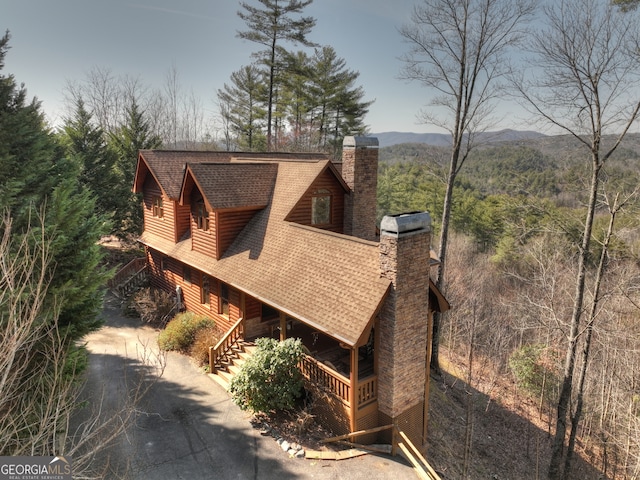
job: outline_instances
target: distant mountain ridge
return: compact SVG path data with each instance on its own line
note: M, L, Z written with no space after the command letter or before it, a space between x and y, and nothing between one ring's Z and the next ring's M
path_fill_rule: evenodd
M379 147L386 147L398 144L407 143L422 143L434 146L445 147L451 145L450 134L426 133L398 132L382 132L380 133L372 133L371 136L377 137L379 141ZM491 132L485 132L478 135L479 140L484 143L488 143L512 141L536 139L547 136L541 133L532 131L522 131L507 129Z

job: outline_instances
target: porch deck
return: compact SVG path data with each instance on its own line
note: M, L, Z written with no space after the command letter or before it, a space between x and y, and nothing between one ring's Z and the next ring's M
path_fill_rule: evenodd
M292 321L287 323L287 327L286 338L300 338L306 350L307 354L319 363L323 364L338 373L348 381L351 374L351 352L350 348L334 339L300 322ZM363 379L374 374L374 368L373 355L367 355L363 348L359 350L358 357L358 379ZM275 336L280 332L277 332L273 334Z

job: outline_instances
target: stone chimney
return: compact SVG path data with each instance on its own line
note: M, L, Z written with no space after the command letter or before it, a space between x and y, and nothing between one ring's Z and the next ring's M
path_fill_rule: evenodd
M385 217L381 220L379 249L381 275L392 282L392 288L379 315L378 378L378 392L380 424L395 423L418 445L425 443L428 399L425 394L428 390L429 372L427 347L430 340L429 323L429 280L431 225L430 215L426 212L416 212Z
M343 141L342 168L342 175L346 183L352 191L345 201L344 233L367 240L376 240L376 210L378 158L378 139L374 137L352 136L346 136Z

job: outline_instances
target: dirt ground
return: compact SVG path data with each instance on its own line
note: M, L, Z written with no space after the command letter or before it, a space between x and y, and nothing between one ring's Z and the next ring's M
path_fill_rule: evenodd
M426 456L443 479L490 479L501 480L546 479L553 431L548 415L540 415L537 404L530 398L515 389L513 383L489 370L475 372L472 389L463 379L467 377L462 368L465 362L445 350L442 363L444 372L441 377L432 377L430 400L429 441ZM596 467L597 459L579 445L570 479L599 480L605 478ZM469 453L465 462L465 449ZM465 477L465 463L467 468Z

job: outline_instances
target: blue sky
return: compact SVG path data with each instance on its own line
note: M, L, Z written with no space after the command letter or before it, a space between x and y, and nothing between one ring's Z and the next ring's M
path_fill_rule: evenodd
M215 94L229 79L231 73L251 62L251 52L259 50L258 45L236 38L236 32L247 28L237 15L240 5L236 0L0 0L0 28L11 32L10 49L3 74L12 74L27 87L29 95L39 97L52 123L58 122L63 111L64 88L69 81L83 81L91 68L107 69L115 75L127 75L138 78L143 84L161 88L170 69L175 67L183 90L193 90L208 113L215 111ZM416 0L316 0L304 12L318 21L309 39L322 45L331 45L340 57L346 60L348 68L359 72L358 85L364 88L367 100L375 100L366 119L372 133L389 131L435 132L435 127L417 123L416 113L429 102L429 93L421 85L397 79L402 64L397 58L408 49L397 30L409 20L412 7Z

